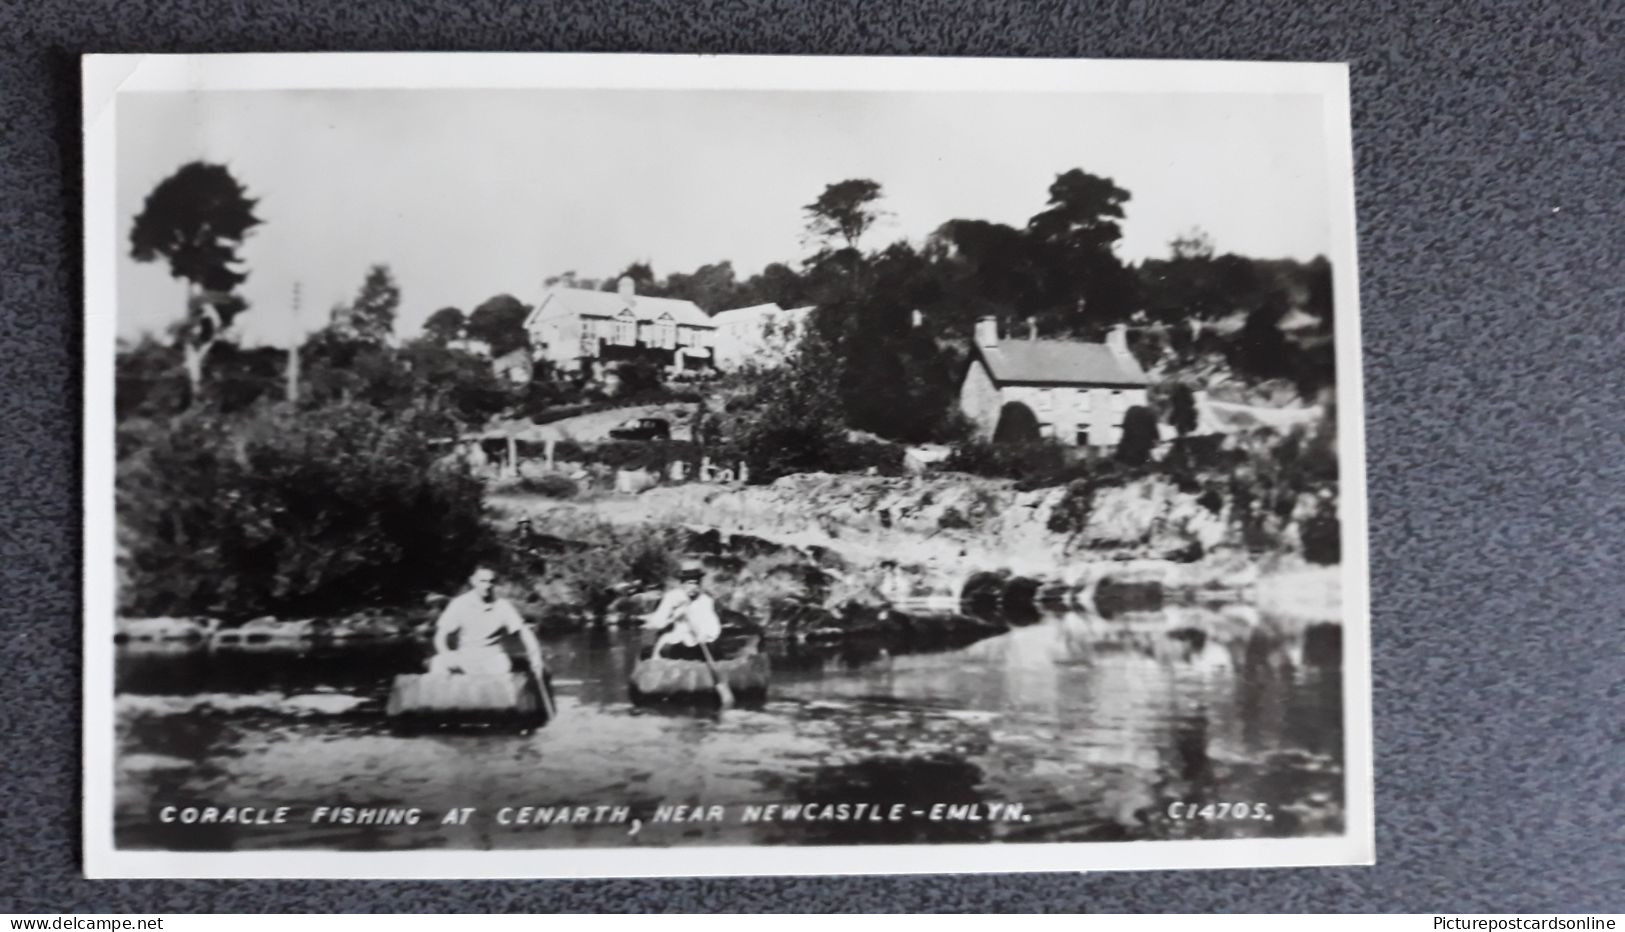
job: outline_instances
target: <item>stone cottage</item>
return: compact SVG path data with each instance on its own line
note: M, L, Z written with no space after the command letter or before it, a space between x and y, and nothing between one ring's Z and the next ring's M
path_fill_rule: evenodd
M1149 379L1127 348L1125 327L1114 328L1103 343L1041 339L1001 339L995 317L984 317L978 320L970 363L960 388L960 409L975 424L978 438L987 440L1001 434L999 424L1007 418L1015 418L1011 423L1036 421L1040 435L1072 446L1114 447L1120 439L1124 415L1129 408L1146 404Z

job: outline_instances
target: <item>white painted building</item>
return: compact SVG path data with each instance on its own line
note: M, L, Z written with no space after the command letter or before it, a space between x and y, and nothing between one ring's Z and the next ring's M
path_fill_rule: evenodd
M524 323L534 357L547 360L561 371L580 371L601 363L640 358L655 358L675 372L712 367L717 327L707 313L690 301L637 295L631 278L622 278L613 292L561 287L548 289Z
M716 324L715 355L716 366L723 371L735 371L750 361L765 367L776 366L784 361L804 333L813 310L811 306L789 309L780 308L775 302L719 312L711 320Z

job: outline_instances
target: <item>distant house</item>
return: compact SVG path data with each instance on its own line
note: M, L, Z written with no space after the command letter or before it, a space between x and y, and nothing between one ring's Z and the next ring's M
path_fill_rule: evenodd
M631 278L623 277L614 292L569 288L550 288L524 322L534 357L551 362L559 371L599 374L607 363L635 360L654 361L674 372L712 368L716 326L706 312L690 301L637 295Z
M977 322L971 360L961 385L960 409L974 424L981 440L1006 434L1012 424L1036 424L1039 435L1075 446L1115 446L1121 437L1123 418L1129 408L1147 404L1148 377L1127 349L1125 329L1115 327L1104 343L1031 339L1000 339L996 319L986 316Z
M493 372L500 379L519 385L528 385L534 374L534 363L530 354L524 347L513 350L492 361Z
M715 355L716 366L723 371L737 370L747 362L754 362L767 368L783 362L804 332L813 308L809 306L790 309L785 309L773 302L749 307L718 312L712 319L716 326Z

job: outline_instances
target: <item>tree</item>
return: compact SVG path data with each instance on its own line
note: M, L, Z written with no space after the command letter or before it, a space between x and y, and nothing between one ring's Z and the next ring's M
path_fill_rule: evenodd
M414 594L456 585L489 550L480 482L445 456L416 422L417 412L385 418L372 406L352 403L297 410L290 405L261 406L245 417L229 418L197 408L167 422L147 446L119 463L117 477L122 569L128 582L119 593L125 609L146 614L205 614L232 619L273 613L296 617L341 612L382 602L402 605Z
M957 358L943 349L924 319L915 326L915 311L936 305L943 297L932 258L901 241L870 257L849 253L859 260L851 269L828 280L829 292L812 322L844 365L839 387L845 419L851 427L908 443L942 438L955 407Z
M1148 462L1158 439L1156 417L1149 407L1133 406L1125 413L1121 436L1115 455L1117 460L1129 466L1140 466Z
M777 376L762 383L757 392L757 413L743 433L745 451L753 482L770 482L784 475L829 469L841 452L847 438L838 388L842 373L841 361L816 331L808 332Z
M186 164L157 185L134 220L130 236L132 258L140 262L167 259L172 276L189 283L182 334L183 361L192 395L196 396L202 377L204 359L237 314L247 309L247 303L232 292L247 279L247 272L239 270L238 250L251 230L262 222L254 213L256 202L224 166L199 161Z
M182 369L182 355L179 346L157 340L150 335L144 335L134 345L119 345L115 359L115 413L119 421L135 418L163 418L175 414L185 406L188 397L186 377Z
M668 276L662 289L664 296L692 301L710 314L739 305L738 297L740 291L731 262L726 259L719 262L702 265L691 274L674 273Z
M1194 227L1185 233L1178 236L1169 243L1171 256L1174 260L1193 259L1202 260L1211 259L1215 253L1214 243L1211 236L1199 227Z
M441 346L463 337L467 326L467 319L463 312L455 307L444 307L430 315L423 325L423 331L426 338Z
M1172 389L1169 400L1170 404L1169 421L1181 438L1185 437L1195 429L1198 423L1194 394L1190 387L1183 383L1178 383Z
M1116 186L1110 179L1094 175L1079 169L1072 169L1058 176L1049 189L1048 208L1030 219L1028 229L1042 240L1067 242L1096 249L1112 247L1121 237L1121 226L1117 223L1125 217L1123 206L1130 198L1129 192Z
M882 195L880 183L867 179L850 179L827 185L821 195L812 203L804 206L809 234L815 239L826 243L837 237L843 240L847 248L856 250L859 239L884 213L875 205Z
M532 308L509 294L499 294L487 300L474 309L468 316L466 329L469 337L483 341L490 345L493 356L499 357L515 349L528 346L528 336L524 328L525 322Z
M1305 309L1308 313L1318 318L1323 332L1332 332L1335 321L1334 313L1332 269L1328 260L1323 256L1317 256L1309 262L1305 271L1308 279Z
M335 308L332 323L338 333L348 338L377 345L388 344L393 335L395 316L400 304L401 292L387 265L378 264L371 267L354 302L350 305Z
M1030 219L1026 230L1032 242L1041 284L1040 300L1046 311L1039 316L1056 319L1056 326L1049 329L1097 331L1128 316L1139 302L1137 280L1116 255L1115 247L1122 234L1120 225L1129 193L1109 180L1074 168L1058 176L1049 189L1048 207Z
M514 402L513 389L496 375L486 360L449 349L426 338L409 342L398 351L399 364L411 375L407 385L411 393L411 403L421 409L442 411L464 428L478 428Z
M1286 311L1285 299L1277 294L1267 298L1248 314L1239 336L1232 349L1233 365L1243 373L1257 379L1283 378L1292 374L1295 361L1291 347L1280 330L1279 324Z
M664 384L664 370L659 364L643 360L629 360L616 365L615 369L620 381L619 394L626 396L646 395L660 390Z
M994 443L1036 443L1042 439L1039 421L1029 406L1021 402L1013 401L1006 403L1002 406L992 439Z
M805 286L800 275L784 263L770 263L758 274L753 276L746 281L743 288L748 304L775 303L784 308L804 306Z

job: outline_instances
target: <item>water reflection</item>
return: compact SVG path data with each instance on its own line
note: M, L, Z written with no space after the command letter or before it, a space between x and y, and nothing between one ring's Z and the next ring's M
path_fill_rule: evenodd
M393 735L381 715L381 700L393 675L421 665L420 645L297 655L119 652L118 838L122 845L214 849L248 847L489 847L1004 840L1092 840L1334 833L1342 831L1341 653L1328 648L1332 635L1254 612L1167 606L1155 611L1123 611L1113 618L1052 609L999 635L948 651L909 653L873 646L790 652L775 657L774 687L764 708L716 714L630 707L624 683L639 646L636 632L591 632L547 642L560 708L560 720L533 735ZM423 824L409 830L326 825L174 827L155 822L157 806L189 802L266 805L418 805L437 818L447 807L479 805L483 814L466 825ZM743 805L773 803L933 804L1020 804L1018 819L968 821L738 821ZM644 817L664 802L730 806L726 821L647 825L633 836L624 825L501 826L491 818L502 805L630 805ZM1265 802L1274 819L1234 823L1171 820L1172 803Z

